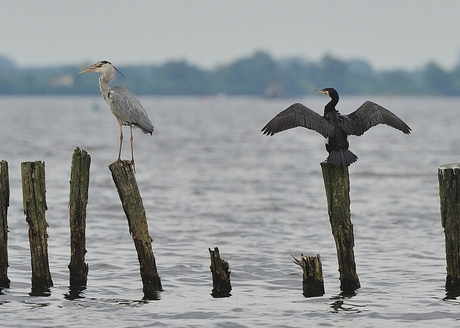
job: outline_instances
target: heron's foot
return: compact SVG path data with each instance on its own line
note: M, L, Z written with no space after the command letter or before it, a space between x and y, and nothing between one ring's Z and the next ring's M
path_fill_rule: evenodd
M134 159L132 159L131 162L133 168L133 172L136 173L135 164Z

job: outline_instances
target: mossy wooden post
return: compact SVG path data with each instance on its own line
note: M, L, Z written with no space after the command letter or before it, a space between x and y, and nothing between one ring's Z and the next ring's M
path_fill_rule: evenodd
M312 297L321 296L325 293L323 276L322 271L322 265L319 253L315 256L309 256L301 254L301 258L300 260L291 255L294 263L302 267L303 271L303 295L306 297Z
M68 267L70 271L70 288L75 289L84 288L87 284L88 266L85 262L86 246L86 238L85 234L86 228L86 211L88 200L88 196L90 169L91 157L86 151L76 148L72 157L70 184L69 211L70 231L71 234L70 239L71 257Z
M212 296L217 298L224 297L229 297L232 289L230 281L230 275L229 266L228 262L220 258L219 248L215 247L214 250L209 249L211 261L210 267L212 274L213 281L213 285Z
M348 167L330 164L326 162L321 163L327 199L329 216L332 229L332 233L334 237L336 245L341 284L340 289L344 292L348 293L353 292L360 287L359 279L357 274L353 248L354 248L354 242L353 227L350 214L350 205L349 190L350 192Z
M144 298L149 299L154 299L158 297L158 292L162 290L161 280L157 271L155 258L152 248L152 239L149 233L147 220L145 211L131 163L128 161L118 161L109 165L110 170L122 204L125 213L128 221L129 231L133 239L138 255L138 259L140 263L140 272L143 284Z
M441 222L444 229L445 237L446 259L446 266L447 274L445 288L449 295L456 297L460 295L460 162L453 164L446 164L439 167L438 172L439 190L440 200Z
M10 288L10 281L7 274L8 268L8 248L7 246L8 234L7 213L9 205L9 199L10 195L9 182L8 163L5 161L0 161L0 288Z
M47 229L48 225L46 221L45 212L47 210L45 180L45 167L44 162L38 161L34 162L25 162L21 163L22 182L23 194L23 205L25 214L29 229L28 231L31 255L32 277L32 295L41 295L49 291L53 284L49 268L48 255L48 246L47 242L48 238Z

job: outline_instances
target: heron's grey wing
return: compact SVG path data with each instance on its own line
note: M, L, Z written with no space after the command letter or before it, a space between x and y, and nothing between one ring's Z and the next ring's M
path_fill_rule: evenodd
M371 101L366 101L355 111L347 115L342 116L341 126L346 133L359 136L363 134L370 128L379 124L385 124L397 129L406 134L410 134L411 128L392 112L377 104Z
M278 114L263 127L261 131L266 135L271 136L279 132L299 126L314 130L316 131L325 137L332 136L334 132L334 127L323 116L303 105L299 103L295 103Z
M109 90L109 97L111 100L111 109L114 115L119 119L125 124L129 125L133 125L140 128L144 133L152 133L154 129L153 125L148 116L145 110L140 102L131 92L124 88L119 86L115 86Z

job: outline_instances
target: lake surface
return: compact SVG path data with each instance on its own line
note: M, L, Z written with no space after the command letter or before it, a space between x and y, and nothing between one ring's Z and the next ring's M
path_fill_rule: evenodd
M137 257L120 201L107 166L117 158L119 137L116 120L100 97L0 97L1 130L0 159L9 162L11 197L9 211L9 273L12 288L3 290L0 299L1 326L16 327L368 327L460 327L460 301L445 299L445 260L444 235L440 220L437 168L442 164L460 162L460 98L343 97L337 108L346 115L370 98L401 117L414 130L410 136L383 125L372 128L363 137L350 137L350 148L360 159L349 167L357 272L362 286L353 297L340 297L340 283L335 245L329 221L320 164L327 156L322 136L313 131L299 127L267 138L259 130L275 115L297 100L321 113L328 98L318 95L304 98L271 100L233 97L140 98L155 126L153 137L136 130L134 136L137 179L146 210L158 269L164 290L157 301L144 301ZM29 297L31 289L30 251L22 202L20 162L37 160L45 161L50 268L54 284L49 297ZM79 299L67 300L70 260L68 204L71 155L76 147L84 148L92 157L87 223L88 286ZM305 298L302 294L302 269L291 261L291 254L299 258L301 254L321 254L326 293L323 297ZM208 248L217 247L231 269L232 297L215 299L211 296L212 281ZM129 140L126 136L122 157L130 160Z

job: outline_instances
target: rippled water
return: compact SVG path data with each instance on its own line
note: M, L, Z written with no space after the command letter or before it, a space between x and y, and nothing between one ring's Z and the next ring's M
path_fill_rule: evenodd
M361 286L354 297L341 297L335 245L329 222L320 164L326 157L322 136L314 132L299 128L270 137L263 136L259 131L270 118L297 100L320 112L328 99L319 95L301 99L268 100L248 98L140 98L156 126L153 137L135 131L136 176L147 213L158 268L164 290L159 301L144 301L137 257L124 214L107 166L117 158L118 127L107 106L100 97L1 97L0 159L9 162L11 197L9 216L9 276L12 288L3 290L0 299L1 320L12 327L89 327L321 327L460 326L460 303L456 300L444 300L445 268L444 234L440 223L437 169L441 164L460 162L459 124L460 99L379 97L373 99L396 113L412 127L413 133L408 136L385 126L374 127L361 138L350 137L351 149L360 159L350 167L352 221L354 225L356 263ZM20 162L45 160L46 172L50 269L54 283L50 297L30 297L30 258L20 179ZM87 150L92 157L90 191L87 218L87 260L89 264L88 287L80 299L67 300L69 251L68 201L71 156L77 146ZM302 294L302 269L291 262L290 254L299 255L321 253L326 292L323 297L304 298ZM212 281L208 248L219 247L221 255L231 266L232 297L216 299L211 296ZM338 108L345 114L358 107L366 98L342 98ZM122 156L129 159L128 141Z

